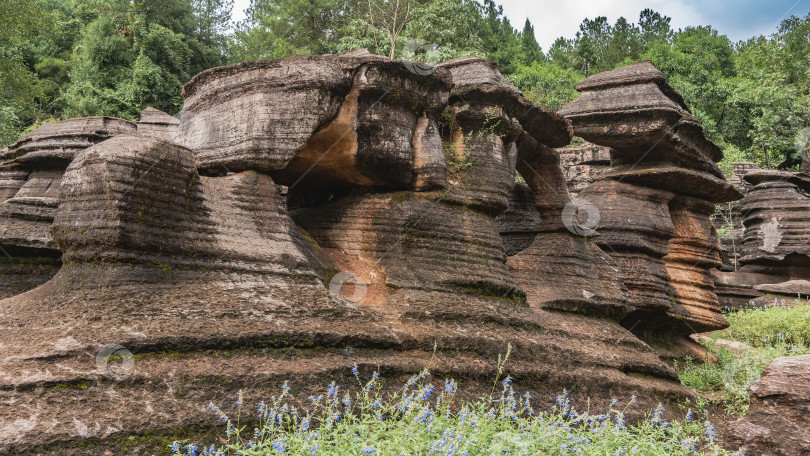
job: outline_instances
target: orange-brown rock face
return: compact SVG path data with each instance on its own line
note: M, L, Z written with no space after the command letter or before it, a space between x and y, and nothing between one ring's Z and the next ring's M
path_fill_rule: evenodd
M709 271L721 265L717 235L710 218L715 209L715 205L704 200L690 197L676 197L669 203L669 211L673 222L674 234L668 245L668 252L664 259L671 284L675 289L678 299L674 301L672 308L668 310L668 315L675 319L682 319L688 330L700 332L710 331L728 324L717 311L720 306L718 298L714 291L714 281Z
M47 198L59 179L58 204L53 207L52 238L65 262L54 278L28 292L0 300L0 429L8 430L0 441L0 452L62 454L77 446L89 454L121 453L114 442L155 433L172 437L182 430L208 430L217 423L198 411L211 401L230 411L235 391L244 390L247 402L266 398L267 391L289 379L304 398L331 382L349 379L356 364L364 376L378 369L392 386L430 363L435 376L463 379L469 396L487 394L498 371L498 355L513 347L507 370L519 387L545 400L566 387L576 399L602 408L614 397L638 396L642 409L692 394L651 348L615 322L631 310L620 267L590 239L593 219L581 220L568 193L556 150L572 140L569 121L526 100L487 60L454 59L421 76L410 72L404 63L354 51L336 56L300 57L222 67L199 74L185 87L186 102L174 142L166 139L174 122L159 113L145 111L138 133L126 132L76 152L67 170L36 169L25 175L0 173L0 190L25 198ZM113 352L126 361L116 371L107 364ZM514 187L516 166L528 184ZM157 449L146 445L134 451L152 455Z
M647 61L593 76L578 86L582 96L559 111L571 120L576 134L595 144L610 147L611 168L577 195L595 206L601 216L595 240L608 254L614 257L627 278L626 282L635 310L622 323L639 331L669 331L682 334L723 328L727 324L720 314L719 303L714 291L711 269L719 265L719 243L710 219L714 204L738 199L741 195L724 178L716 164L722 157L722 151L706 138L698 121L689 111L682 98L667 84L665 76Z

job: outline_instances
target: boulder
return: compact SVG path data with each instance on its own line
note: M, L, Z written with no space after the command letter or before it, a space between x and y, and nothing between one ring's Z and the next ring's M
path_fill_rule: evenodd
M765 293L787 296L797 298L806 299L810 298L810 280L791 280L789 281L773 284L763 284L754 286L755 290Z
M810 454L810 355L776 358L766 367L760 379L749 387L751 405L745 417L729 425L729 442L745 456L750 455L802 456Z

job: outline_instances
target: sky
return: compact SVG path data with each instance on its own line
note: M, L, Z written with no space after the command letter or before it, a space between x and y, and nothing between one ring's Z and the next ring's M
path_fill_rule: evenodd
M594 18L598 16L606 16L612 25L621 15L634 23L638 22L639 13L647 7L672 18L672 26L675 30L692 25L711 25L721 33L726 35L734 42L761 35L769 35L775 32L780 22L791 15L803 17L810 12L810 0L494 0L503 5L504 13L516 29L521 30L527 17L534 24L536 38L544 50L548 49L557 37L573 38L584 18ZM244 18L244 10L251 0L235 0L233 15L235 22Z

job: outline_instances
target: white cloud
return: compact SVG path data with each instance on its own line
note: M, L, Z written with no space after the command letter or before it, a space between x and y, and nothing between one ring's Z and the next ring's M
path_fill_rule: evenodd
M244 11L250 6L250 0L235 0L232 12L232 22L234 23L238 22L246 18Z

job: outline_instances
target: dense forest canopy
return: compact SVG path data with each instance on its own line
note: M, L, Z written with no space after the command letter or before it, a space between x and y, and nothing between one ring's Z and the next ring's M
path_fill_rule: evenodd
M796 139L810 124L810 15L785 19L774 35L735 43L709 25L672 30L670 18L646 8L636 20L621 17L612 25L606 17L585 18L573 39L558 38L546 52L536 43L533 25L527 20L519 30L504 16L501 6L489 0L252 0L244 21L231 23L233 0L4 0L0 5L0 147L44 122L79 116L110 115L134 120L149 105L176 115L182 107L181 88L196 72L226 63L307 54L332 53L363 47L379 54L434 63L465 54L494 59L512 82L538 103L556 110L577 96L574 87L587 76L648 58L669 77L671 84L680 91L709 134L726 152L725 168L735 161L752 160L764 167L796 168L800 159Z

